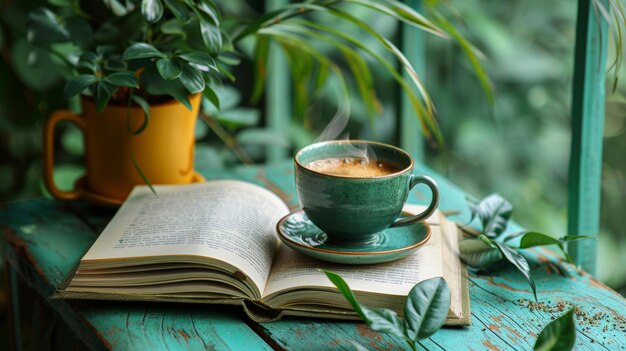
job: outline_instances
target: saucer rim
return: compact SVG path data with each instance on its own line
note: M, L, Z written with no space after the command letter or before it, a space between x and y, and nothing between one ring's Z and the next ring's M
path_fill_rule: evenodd
M339 251L327 249L322 249L301 244L290 239L283 234L280 228L282 223L289 217L298 213L305 213L301 208L300 210L294 211L282 217L276 224L276 231L279 237L284 242L288 240L289 244L297 246L306 250L329 254L353 256L368 256L385 255L412 250L422 246L430 240L432 233L430 225L425 222L416 223L424 226L427 232L425 238L418 242L408 246L392 250L368 252L353 252Z

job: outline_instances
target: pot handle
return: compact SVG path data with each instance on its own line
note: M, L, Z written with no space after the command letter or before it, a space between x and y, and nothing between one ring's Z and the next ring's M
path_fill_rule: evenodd
M57 123L64 121L72 122L84 132L85 127L83 119L79 116L68 110L60 110L53 113L45 122L43 130L43 181L53 197L60 200L77 200L81 197L81 193L74 189L70 191L62 191L57 188L54 182L53 172L54 166L54 133Z

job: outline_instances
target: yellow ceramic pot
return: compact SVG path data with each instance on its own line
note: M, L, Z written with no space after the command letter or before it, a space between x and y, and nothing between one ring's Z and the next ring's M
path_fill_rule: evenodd
M146 127L141 133L134 135L129 131L128 122L131 130L137 130L145 119L143 110L136 106L132 107L108 105L102 113L98 113L92 100L83 98L83 113L80 117L67 110L56 111L47 120L44 127L44 150L43 175L46 186L54 197L61 200L76 200L82 198L101 204L120 205L135 185L145 184L133 161L133 157L143 172L152 184L184 184L203 180L194 170L194 131L201 98L200 93L190 97L192 109L188 110L185 106L174 100L150 106L150 118ZM74 190L68 192L59 190L55 185L53 178L54 156L54 131L56 124L62 121L69 121L77 125L84 132L86 175L78 180Z

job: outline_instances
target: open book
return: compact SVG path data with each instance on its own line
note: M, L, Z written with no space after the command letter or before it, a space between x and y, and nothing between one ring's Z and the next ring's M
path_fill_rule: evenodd
M288 213L288 208L275 194L261 187L241 181L221 180L182 186L155 186L158 198L145 186L137 186L93 245L81 260L76 272L56 293L56 298L62 298L239 304L254 321L271 321L289 315L346 319L359 319L348 303L319 269L326 269L340 274L354 291L359 301L366 306L390 308L403 315L405 297L417 282L437 276L443 276L450 288L452 299L447 325L469 325L469 304L467 284L467 272L458 259L458 231L455 225L437 212L427 221L432 231L431 239L416 253L402 260L383 264L352 266L332 264L306 257L281 244L275 231L275 226L279 219ZM416 213L424 208L407 204L406 211Z

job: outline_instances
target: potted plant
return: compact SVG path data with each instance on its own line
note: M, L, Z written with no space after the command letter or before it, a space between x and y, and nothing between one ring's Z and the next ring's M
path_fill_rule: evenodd
M64 110L53 113L44 125L44 179L51 194L57 198L70 200L84 197L98 203L119 204L134 186L146 182L176 184L202 180L193 167L194 143L194 131L202 93L214 99L206 83L219 78L219 70L215 58L231 49L223 45L219 12L211 2L146 1L126 2L89 2L83 8L60 6L53 11L47 8L40 8L30 13L28 25L30 41L54 50L54 45L70 42L76 48L75 52L66 53L62 58L76 73L65 85L64 96L69 99L82 93L82 116ZM57 190L52 179L54 126L63 119L76 123L85 134L85 149L86 177L80 178L74 191L66 192Z
M369 108L376 109L373 83L367 76L367 64L362 56L368 55L386 68L407 93L427 132L438 137L438 129L433 117L432 103L417 74L397 47L343 7L346 3L371 9L440 36L447 33L401 2L389 0L379 2L322 0L291 4L248 21L230 19L212 0L109 0L100 2L51 1L56 7L41 7L31 12L28 17L27 38L31 43L47 50L73 72L65 87L65 98L72 99L82 95L82 115L63 110L53 113L44 126L44 180L52 195L60 199L86 198L99 203L120 204L134 185L146 183L186 183L203 180L194 170L194 127L201 101L219 107L219 102L214 90L223 79L234 79L231 69L246 55L240 49L246 41L253 41L256 72L254 94L257 98L261 95L270 42L274 41L290 58L295 84L316 77L315 90L324 85L329 74L338 76L345 96L348 90L343 68L309 43L319 41L339 50L345 58L358 88ZM54 126L63 119L75 123L85 132L85 151L86 175L78 181L75 191L65 192L57 190L52 179ZM307 14L321 13L352 24L377 40L385 49L399 60L402 69L409 73L406 82L392 63L350 35L321 22ZM302 106L303 97L310 92L306 89L295 89L294 98ZM316 69L309 68L311 62L315 63Z

